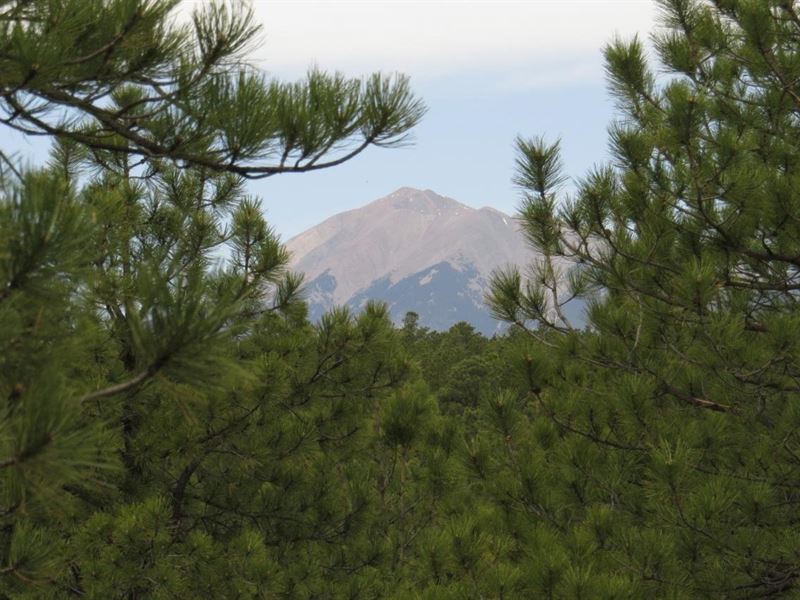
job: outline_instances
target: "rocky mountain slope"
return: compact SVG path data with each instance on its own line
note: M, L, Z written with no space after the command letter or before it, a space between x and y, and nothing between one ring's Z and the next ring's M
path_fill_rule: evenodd
M288 241L287 246L292 254L292 268L306 274L306 293L314 320L333 305L347 305L357 310L369 299L383 300L389 304L394 318L398 321L410 310L419 313L421 324L436 329L445 329L459 321L467 321L486 334L496 331L499 325L490 315L483 302L491 270L509 264L526 265L532 257L513 218L492 208L475 209L428 190L402 188L361 208L338 214Z

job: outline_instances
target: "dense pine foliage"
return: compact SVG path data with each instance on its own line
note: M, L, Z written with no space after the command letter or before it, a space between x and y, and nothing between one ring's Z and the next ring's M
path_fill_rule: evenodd
M294 85L269 80L246 63L246 51L257 33L245 6L208 4L186 26L173 19L174 0L0 0L0 109L3 125L54 140L47 164L26 169L4 151L0 176L0 598L426 598L790 598L800 596L800 317L800 8L791 0L660 0L662 26L654 41L660 65L649 67L641 41L615 41L606 48L608 79L620 113L610 132L613 162L594 169L567 195L558 146L538 138L518 140L517 182L523 194L519 220L540 261L496 273L488 302L509 330L489 340L463 322L444 332L428 331L412 312L396 327L381 304L370 304L358 315L339 309L310 324L302 298L302 277L287 270L288 256L244 186L245 179L335 166L370 147L400 144L425 111L402 77L355 80L315 72ZM577 297L587 306L585 327L570 323L560 308Z

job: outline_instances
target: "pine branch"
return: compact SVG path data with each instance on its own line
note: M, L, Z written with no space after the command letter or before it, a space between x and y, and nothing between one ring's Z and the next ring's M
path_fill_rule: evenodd
M140 373L134 377L124 382L84 395L80 400L81 403L115 395L136 387L143 383L155 374L155 369L150 368Z

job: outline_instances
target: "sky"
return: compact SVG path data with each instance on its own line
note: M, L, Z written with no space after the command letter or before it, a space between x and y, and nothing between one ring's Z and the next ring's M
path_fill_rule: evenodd
M413 89L425 102L429 110L413 133L413 145L398 149L371 148L342 166L313 173L281 175L248 183L250 193L261 198L269 224L286 240L337 213L362 206L403 186L429 189L477 208L488 205L513 215L520 197L512 184L515 136L543 135L550 140L561 139L566 172L575 179L607 158L606 129L615 112L605 87L601 47L616 36L648 36L655 26L656 8L653 0L348 0L250 0L256 19L263 27L258 45L252 51L251 60L270 75L283 80L299 80L311 66L360 78L376 71L408 74ZM16 140L11 144L22 154L41 154L41 141ZM183 0L179 10L185 15L207 0Z
M258 1L252 2L257 20L264 25L262 45L253 54L259 66L278 78L297 79L312 65L328 71L338 70L355 77L378 71L410 75L412 87L428 106L428 112L414 132L414 145L399 149L370 149L347 164L317 173L289 174L250 183L251 190L261 198L269 221L285 240L341 211L359 207L404 186L430 189L474 207L491 206L513 215L520 198L512 184L515 136L545 135L549 140L561 139L567 173L576 178L607 158L606 128L615 113L604 83L602 47L615 36L648 36L655 24L656 8L651 0L412 1Z

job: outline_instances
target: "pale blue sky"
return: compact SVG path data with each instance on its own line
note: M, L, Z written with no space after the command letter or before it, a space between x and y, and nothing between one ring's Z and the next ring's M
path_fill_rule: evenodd
M550 139L561 138L565 164L570 174L577 176L606 156L606 126L614 111L602 83L574 83L539 89L500 92L488 91L480 77L464 73L456 75L451 80L416 86L430 108L429 112L416 130L414 146L395 149L371 149L347 163L333 169L304 174L279 176L251 183L251 189L262 198L268 219L285 239L340 211L361 206L404 186L429 189L475 207L489 206L513 215L519 196L511 183L514 159L513 142L516 135L544 134Z
M311 64L356 76L376 70L408 73L415 89L430 109L415 133L415 145L400 149L371 149L344 166L312 174L278 176L250 184L252 190L262 198L268 219L285 240L337 212L361 206L402 186L430 189L476 207L488 205L513 214L519 198L510 181L513 171L513 142L516 135L545 134L549 139L561 138L567 171L576 178L606 157L606 127L614 112L604 84L601 47L614 36L647 35L653 28L656 10L653 0L575 0L473 1L457 0L289 1L253 1L255 13L264 26L264 42L254 53L262 67L281 77L296 78Z
M279 176L249 183L251 193L260 196L269 222L285 240L338 212L362 206L403 186L430 189L475 207L490 206L512 214L519 200L510 180L513 173L513 142L516 135L545 135L550 139L561 138L567 172L576 178L606 157L606 127L614 112L603 79L601 47L614 36L648 35L655 23L654 0L525 0L509 1L425 0L294 0L288 1L252 0L256 19L264 25L263 37L251 55L259 66L278 78L298 79L310 65L358 76L380 71L406 73L430 109L414 135L415 145L399 149L370 149L347 164L317 173ZM42 154L42 142L15 139L12 146L23 155ZM181 9L185 13L206 0L184 0Z

